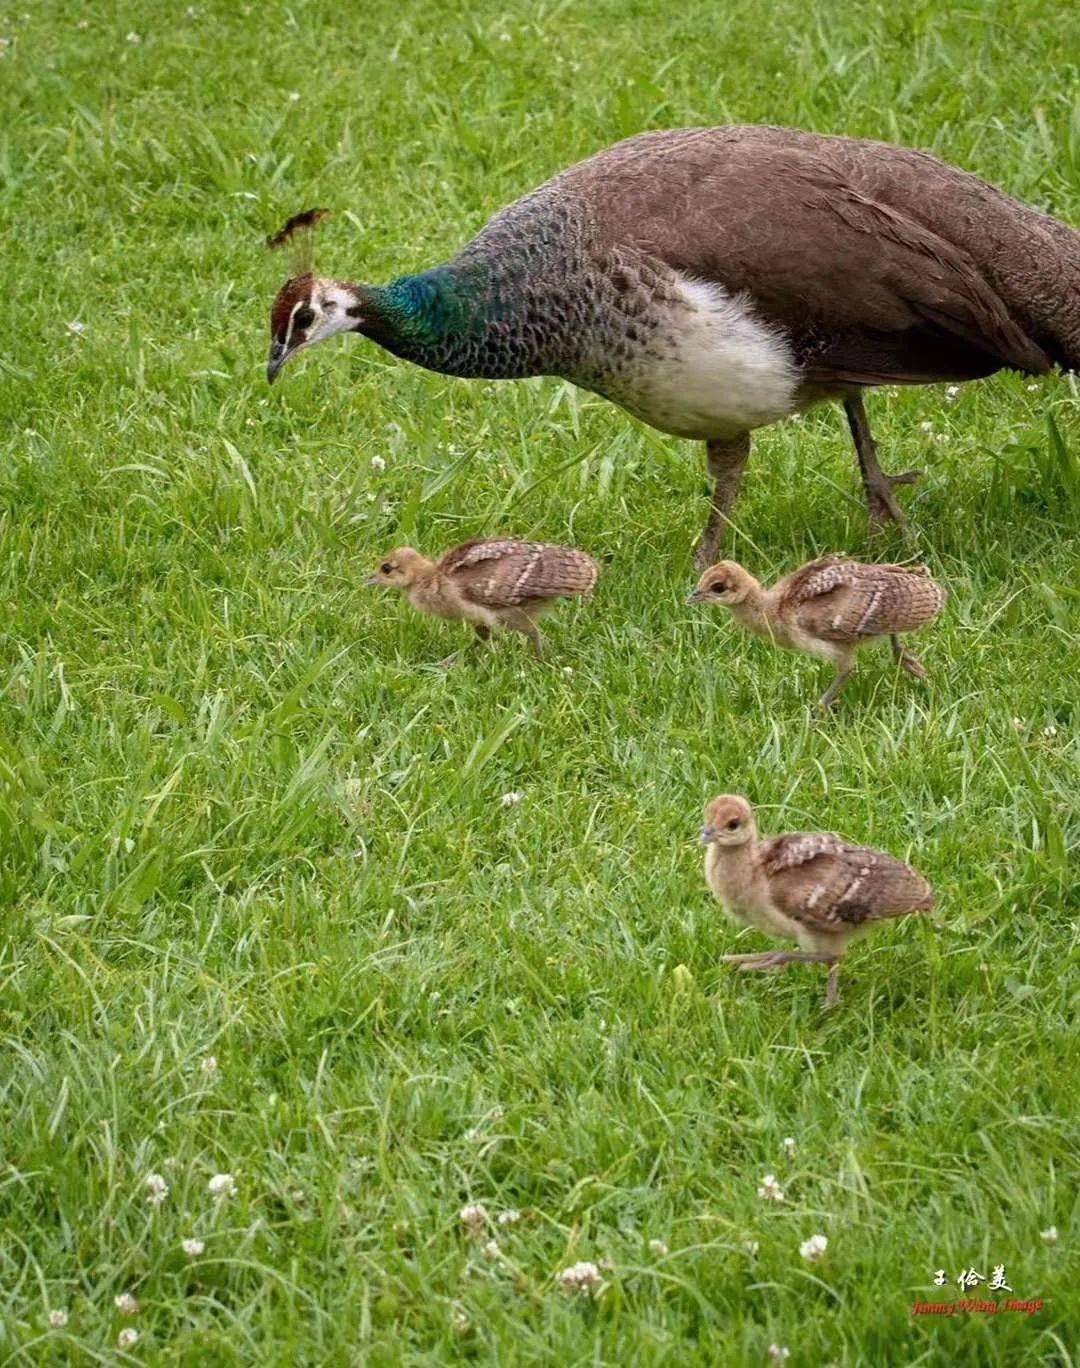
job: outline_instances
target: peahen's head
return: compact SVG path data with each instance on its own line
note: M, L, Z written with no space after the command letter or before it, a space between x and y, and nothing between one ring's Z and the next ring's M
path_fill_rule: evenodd
M339 281L319 278L307 273L288 280L278 293L271 311L271 344L266 376L271 383L287 361L301 349L342 332L364 330L365 322L363 301L357 288Z

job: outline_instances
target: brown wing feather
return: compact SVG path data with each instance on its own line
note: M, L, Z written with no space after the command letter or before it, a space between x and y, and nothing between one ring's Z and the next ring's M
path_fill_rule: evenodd
M746 291L764 317L790 331L809 381L871 383L982 375L1002 365L1040 372L1052 364L1041 342L1059 331L1061 307L1053 302L1055 273L1076 276L1075 234L972 176L919 153L878 143L813 135L787 129L738 127L647 134L603 152L559 178L586 199L600 238L618 249L631 248L733 292Z
M513 607L540 600L590 592L598 577L599 567L590 557L574 549L546 544L505 539L488 539L468 542L447 552L439 562L439 570L446 574L465 597L489 607Z
M933 905L933 892L929 882L910 866L881 851L850 845L832 834L789 834L767 840L762 844L760 857L774 905L791 918L815 930L849 931L864 924L930 909Z
M913 630L933 619L944 604L945 592L924 567L861 563L829 556L801 568L778 585L777 610L781 618L824 640L848 641Z

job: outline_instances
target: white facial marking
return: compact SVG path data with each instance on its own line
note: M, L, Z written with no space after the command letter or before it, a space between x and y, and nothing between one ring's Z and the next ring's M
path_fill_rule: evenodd
M352 294L333 281L315 280L309 300L299 300L290 317L288 345L292 351L292 335L296 313L309 304L316 317L306 331L305 340L297 346L296 350L324 340L341 332L352 330L358 321L348 315L348 309L356 306L356 301Z

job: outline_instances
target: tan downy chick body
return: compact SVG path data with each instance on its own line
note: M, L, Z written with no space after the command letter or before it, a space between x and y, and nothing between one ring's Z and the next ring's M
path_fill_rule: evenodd
M896 659L910 675L925 677L925 667L900 645L899 634L915 631L938 615L947 595L925 567L860 563L832 555L807 564L767 589L737 562L724 561L704 571L689 601L723 603L741 626L787 649L803 651L831 661L838 673L819 703L828 708L854 669L856 650L888 635Z
M796 833L761 840L752 807L743 797L723 794L706 805L701 840L706 847L705 876L709 888L737 923L753 926L772 938L795 941L800 951L724 956L725 962L738 964L742 970L767 970L801 962L829 964L825 1005L837 1003L839 964L851 941L880 921L932 909L934 899L931 885L914 869L884 852L853 845L827 833Z
M560 597L588 594L597 580L600 566L582 551L552 545L503 539L470 540L446 552L436 563L409 547L393 549L366 583L403 590L413 608L435 616L472 623L478 636L485 641L496 626L517 631L529 637L538 660L543 654L542 638L535 621ZM455 655L443 663L453 664Z

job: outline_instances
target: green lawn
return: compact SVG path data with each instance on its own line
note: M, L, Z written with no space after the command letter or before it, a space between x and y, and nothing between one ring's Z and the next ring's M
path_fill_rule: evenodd
M508 3L351 5L331 0L96 4L14 0L0 32L0 225L7 322L0 334L0 1042L0 1364L138 1361L191 1364L764 1364L774 1342L798 1365L1073 1363L1077 1352L1076 984L1066 975L1077 921L1080 413L1075 381L1004 376L962 388L880 393L869 405L887 469L927 468L909 502L913 543L869 540L843 415L829 408L759 435L739 511L741 558L766 579L821 551L921 555L952 590L946 615L919 643L932 679L922 687L873 656L819 729L811 709L829 674L684 603L706 499L700 454L555 381L496 386L424 375L357 341L313 350L266 389L267 313L284 268L260 244L287 214L316 203L334 208L318 244L325 271L377 281L448 257L495 209L576 157L645 127L767 120L924 146L1080 224L1080 9L1066 0L980 0L959 11L936 3ZM751 796L767 830L825 828L911 858L938 887L938 912L885 928L848 958L839 1010L823 1013L823 970L734 976L718 957L765 943L728 925L705 889L696 839L703 800L724 789ZM361 587L373 559L403 540L431 550L494 531L576 542L606 564L595 599L552 616L544 665L512 638L445 675L432 667L463 635ZM1044 1300L1038 1314L912 1318L911 1302L956 1297L959 1271L1001 1264L1016 1298ZM557 1273L581 1259L602 1264L605 1289L596 1299L559 1290ZM493 1223L473 1242L458 1220L465 1204L483 1204ZM823 1233L828 1253L810 1265L798 1245ZM782 1204L756 1195L767 1172L785 1189ZM208 1182L231 1173L236 1195L213 1199ZM152 1172L170 1188L159 1205L146 1200ZM127 1291L141 1304L129 1320L113 1304Z

